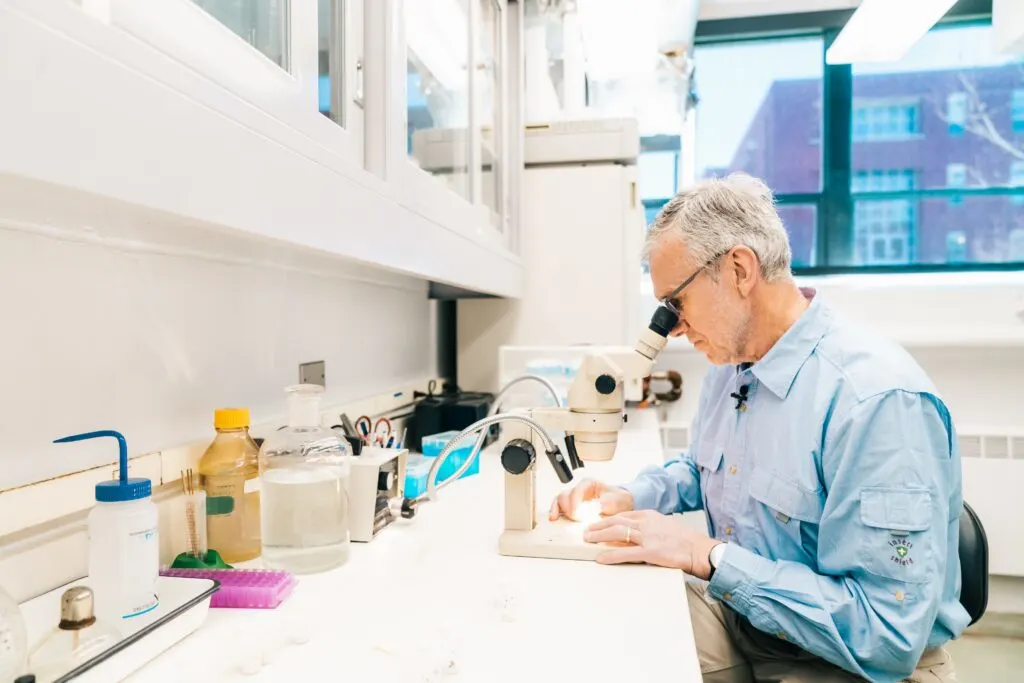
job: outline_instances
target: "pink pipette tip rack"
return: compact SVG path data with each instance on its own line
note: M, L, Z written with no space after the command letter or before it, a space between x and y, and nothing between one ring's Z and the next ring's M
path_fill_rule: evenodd
M210 579L220 582L220 588L212 597L211 608L275 609L290 595L296 584L295 576L285 571L254 569L209 569L187 568L163 568L159 574L168 577Z

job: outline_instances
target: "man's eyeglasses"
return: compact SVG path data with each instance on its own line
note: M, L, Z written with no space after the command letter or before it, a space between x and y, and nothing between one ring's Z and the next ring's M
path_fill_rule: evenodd
M676 303L677 296L698 277L703 272L710 266L723 256L728 253L729 249L713 257L706 262L692 274L688 277L676 288L669 294L660 300L659 302L678 316L682 317L682 305Z

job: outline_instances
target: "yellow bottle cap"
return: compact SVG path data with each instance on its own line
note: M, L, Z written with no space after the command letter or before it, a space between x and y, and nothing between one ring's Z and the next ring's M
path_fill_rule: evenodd
M250 427L250 413L248 408L223 408L215 410L215 414L214 425L216 429L238 429Z

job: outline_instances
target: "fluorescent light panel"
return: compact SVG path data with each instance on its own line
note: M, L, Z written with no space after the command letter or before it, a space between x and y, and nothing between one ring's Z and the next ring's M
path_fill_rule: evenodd
M826 53L826 63L831 64L851 64L860 62L889 63L900 61L909 51L948 11L957 0L863 0Z

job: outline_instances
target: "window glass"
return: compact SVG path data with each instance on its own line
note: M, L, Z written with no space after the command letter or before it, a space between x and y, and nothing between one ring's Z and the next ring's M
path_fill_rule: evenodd
M500 90L501 12L496 0L477 0L480 12L480 61L477 68L478 82L481 88L482 120L481 140L482 186L483 202L490 210L492 225L500 231L504 231L504 205L501 148L499 142L501 138L501 111Z
M1017 150L1024 155L1024 140L1015 137L1012 125L1012 91L1024 87L1024 60L995 53L992 27L984 25L937 28L924 36L900 62L884 64L871 63L853 64L853 168L858 169L889 169L896 163L918 170L918 187L928 189L951 187L988 187L999 184ZM865 113L865 103L876 103Z
M344 60L343 44L344 14L347 0L318 0L318 17L319 111L339 124L344 125L344 108L341 103L343 99L337 95L343 92Z
M1022 188L1021 192L1011 196L1011 204L1018 205L1024 204L1024 159L1020 160L1014 161L1011 164L1009 176L1009 185L1013 187Z
M454 191L465 198L470 199L469 154L469 83L468 54L469 16L467 0L418 0L404 3L407 50L407 126L409 158L422 169L442 179Z
M1015 88L1011 94L1011 121L1013 130L1017 133L1024 132L1024 88ZM1024 70L1023 65L1020 69Z
M851 189L853 206L851 263L830 265L918 265L996 263L1019 259L1019 234L1024 225L1019 199L1006 189L1014 183L1014 162L1024 160L1024 139L1015 128L1014 93L1024 88L1024 58L995 54L991 25L940 26L923 37L899 63L852 65L853 88ZM922 195L918 190L941 190L941 195ZM873 198L872 193L891 194Z
M918 228L913 238L915 243L913 263L933 265L939 264L996 263L1024 259L1024 254L1020 253L1020 234L1024 229L1024 213L1005 196L977 196L965 195L959 203L953 204L941 197L928 197L918 200Z
M677 190L678 176L678 153L673 151L650 151L640 153L637 163L639 192L642 199L669 199L674 196Z
M808 268L816 265L817 204L783 204L778 206L778 213L790 237L792 252L792 264L794 268Z
M288 52L288 22L289 0L193 0L197 5L263 54L274 63L285 69L289 69Z
M698 178L724 175L731 171L745 171L764 180L776 194L817 193L821 186L821 109L824 46L821 37L779 40L768 40L698 46L695 50L695 81L698 95L696 156Z

